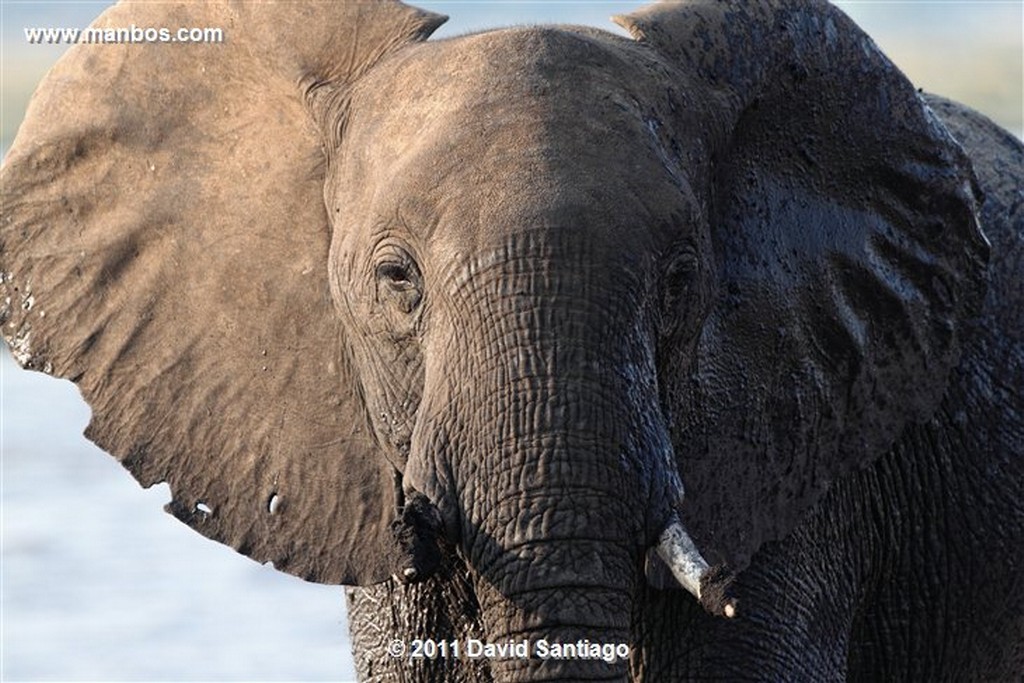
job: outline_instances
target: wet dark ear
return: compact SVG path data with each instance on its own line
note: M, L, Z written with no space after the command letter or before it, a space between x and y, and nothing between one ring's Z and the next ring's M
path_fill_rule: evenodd
M354 583L384 579L390 569L378 563L395 511L394 475L371 441L329 294L327 272L330 229L323 204L324 165L319 132L307 110L305 88L322 82L342 86L403 44L424 38L444 20L395 2L225 2L177 3L121 2L95 21L97 27L158 26L221 27L225 41L213 44L163 43L81 46L71 49L39 87L2 171L3 205L0 232L0 280L3 334L21 365L76 381L94 414L86 435L123 462L144 486L167 481L174 495L168 510L198 531L277 568L316 581Z
M840 476L870 462L890 448L908 421L927 419L937 406L958 356L957 341L962 321L980 304L988 248L976 222L970 165L903 76L847 17L823 2L789 1L754 3L726 0L658 4L619 20L640 43L650 46L665 63L668 96L707 106L701 125L676 121L672 141L692 159L707 160L703 193L717 272L717 295L694 357L678 360L679 374L670 390L680 468L687 489L682 518L711 563L726 561L741 569L763 542L785 536ZM676 107L693 113L693 103Z

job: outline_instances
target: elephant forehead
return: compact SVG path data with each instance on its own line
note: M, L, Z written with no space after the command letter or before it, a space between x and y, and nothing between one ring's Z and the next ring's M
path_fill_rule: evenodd
M493 31L454 39L413 45L374 68L353 90L354 108L363 110L395 132L397 141L414 134L418 128L438 122L458 122L461 127L475 122L478 127L521 120L533 125L560 112L569 121L592 110L613 109L635 114L642 108L639 99L646 79L641 67L621 55L610 34L590 35L556 27L536 27Z
M603 225L619 230L624 222L665 222L689 193L683 174L667 167L663 141L657 133L659 114L648 93L656 89L649 74L617 53L612 36L594 36L553 28L532 28L501 31L416 46L374 69L353 93L340 162L343 190L366 211L384 216L422 211L431 216L407 222L428 228L440 223L463 228L446 234L461 244L505 238L511 226L577 226L584 221L596 231Z

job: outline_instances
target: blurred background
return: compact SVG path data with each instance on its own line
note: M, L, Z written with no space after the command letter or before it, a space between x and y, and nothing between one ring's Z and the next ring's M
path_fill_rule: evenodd
M264 567L194 533L161 510L170 497L165 485L143 491L117 463L81 437L90 413L71 383L20 370L4 347L0 352L0 500L2 511L0 579L0 680L169 680L349 680L354 676L341 588L308 584ZM1024 2L880 1L836 3L867 31L916 86L960 100L980 110L1020 137L1024 136L1022 86ZM11 2L0 0L0 146L5 152L15 134L36 83L66 48L28 44L23 29L34 27L84 27L111 2ZM435 37L446 37L494 26L550 22L587 24L619 31L607 18L645 4L638 2L420 2L415 4L452 17Z

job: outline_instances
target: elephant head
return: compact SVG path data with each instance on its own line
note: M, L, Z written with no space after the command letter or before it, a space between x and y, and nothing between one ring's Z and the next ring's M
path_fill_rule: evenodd
M39 89L4 167L0 252L3 334L24 366L75 380L94 412L87 435L120 460L144 486L167 481L174 496L168 510L198 531L254 558L310 580L352 584L421 579L435 569L439 543L453 545L470 570L489 636L627 642L636 583L670 571L713 611L731 607L707 561L740 572L762 544L785 536L835 480L887 450L907 422L929 417L957 357L959 324L979 303L988 248L976 224L970 165L903 77L846 17L823 3L778 0L753 6L731 1L658 4L618 20L634 40L583 28L523 28L427 42L444 18L395 3L118 3L98 25L225 26L225 44L84 46L70 50ZM496 664L495 675L608 676L605 662L529 662Z

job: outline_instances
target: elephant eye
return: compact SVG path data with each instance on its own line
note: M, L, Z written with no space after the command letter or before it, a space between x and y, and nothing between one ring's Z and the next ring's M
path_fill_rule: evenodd
M669 264L665 273L665 287L664 291L665 299L664 303L666 308L672 310L684 304L698 268L696 257L692 252L686 251Z
M672 337L692 322L688 320L700 306L699 293L696 289L699 270L699 262L694 250L687 247L668 263L664 272L664 280L662 284L662 333Z
M406 314L412 313L418 306L422 298L419 272L414 263L409 259L394 260L390 259L382 262L376 267L376 275L378 295L378 300L389 302Z
M377 267L377 276L379 280L386 281L390 286L403 289L413 286L411 274L405 264L397 263L383 263Z

